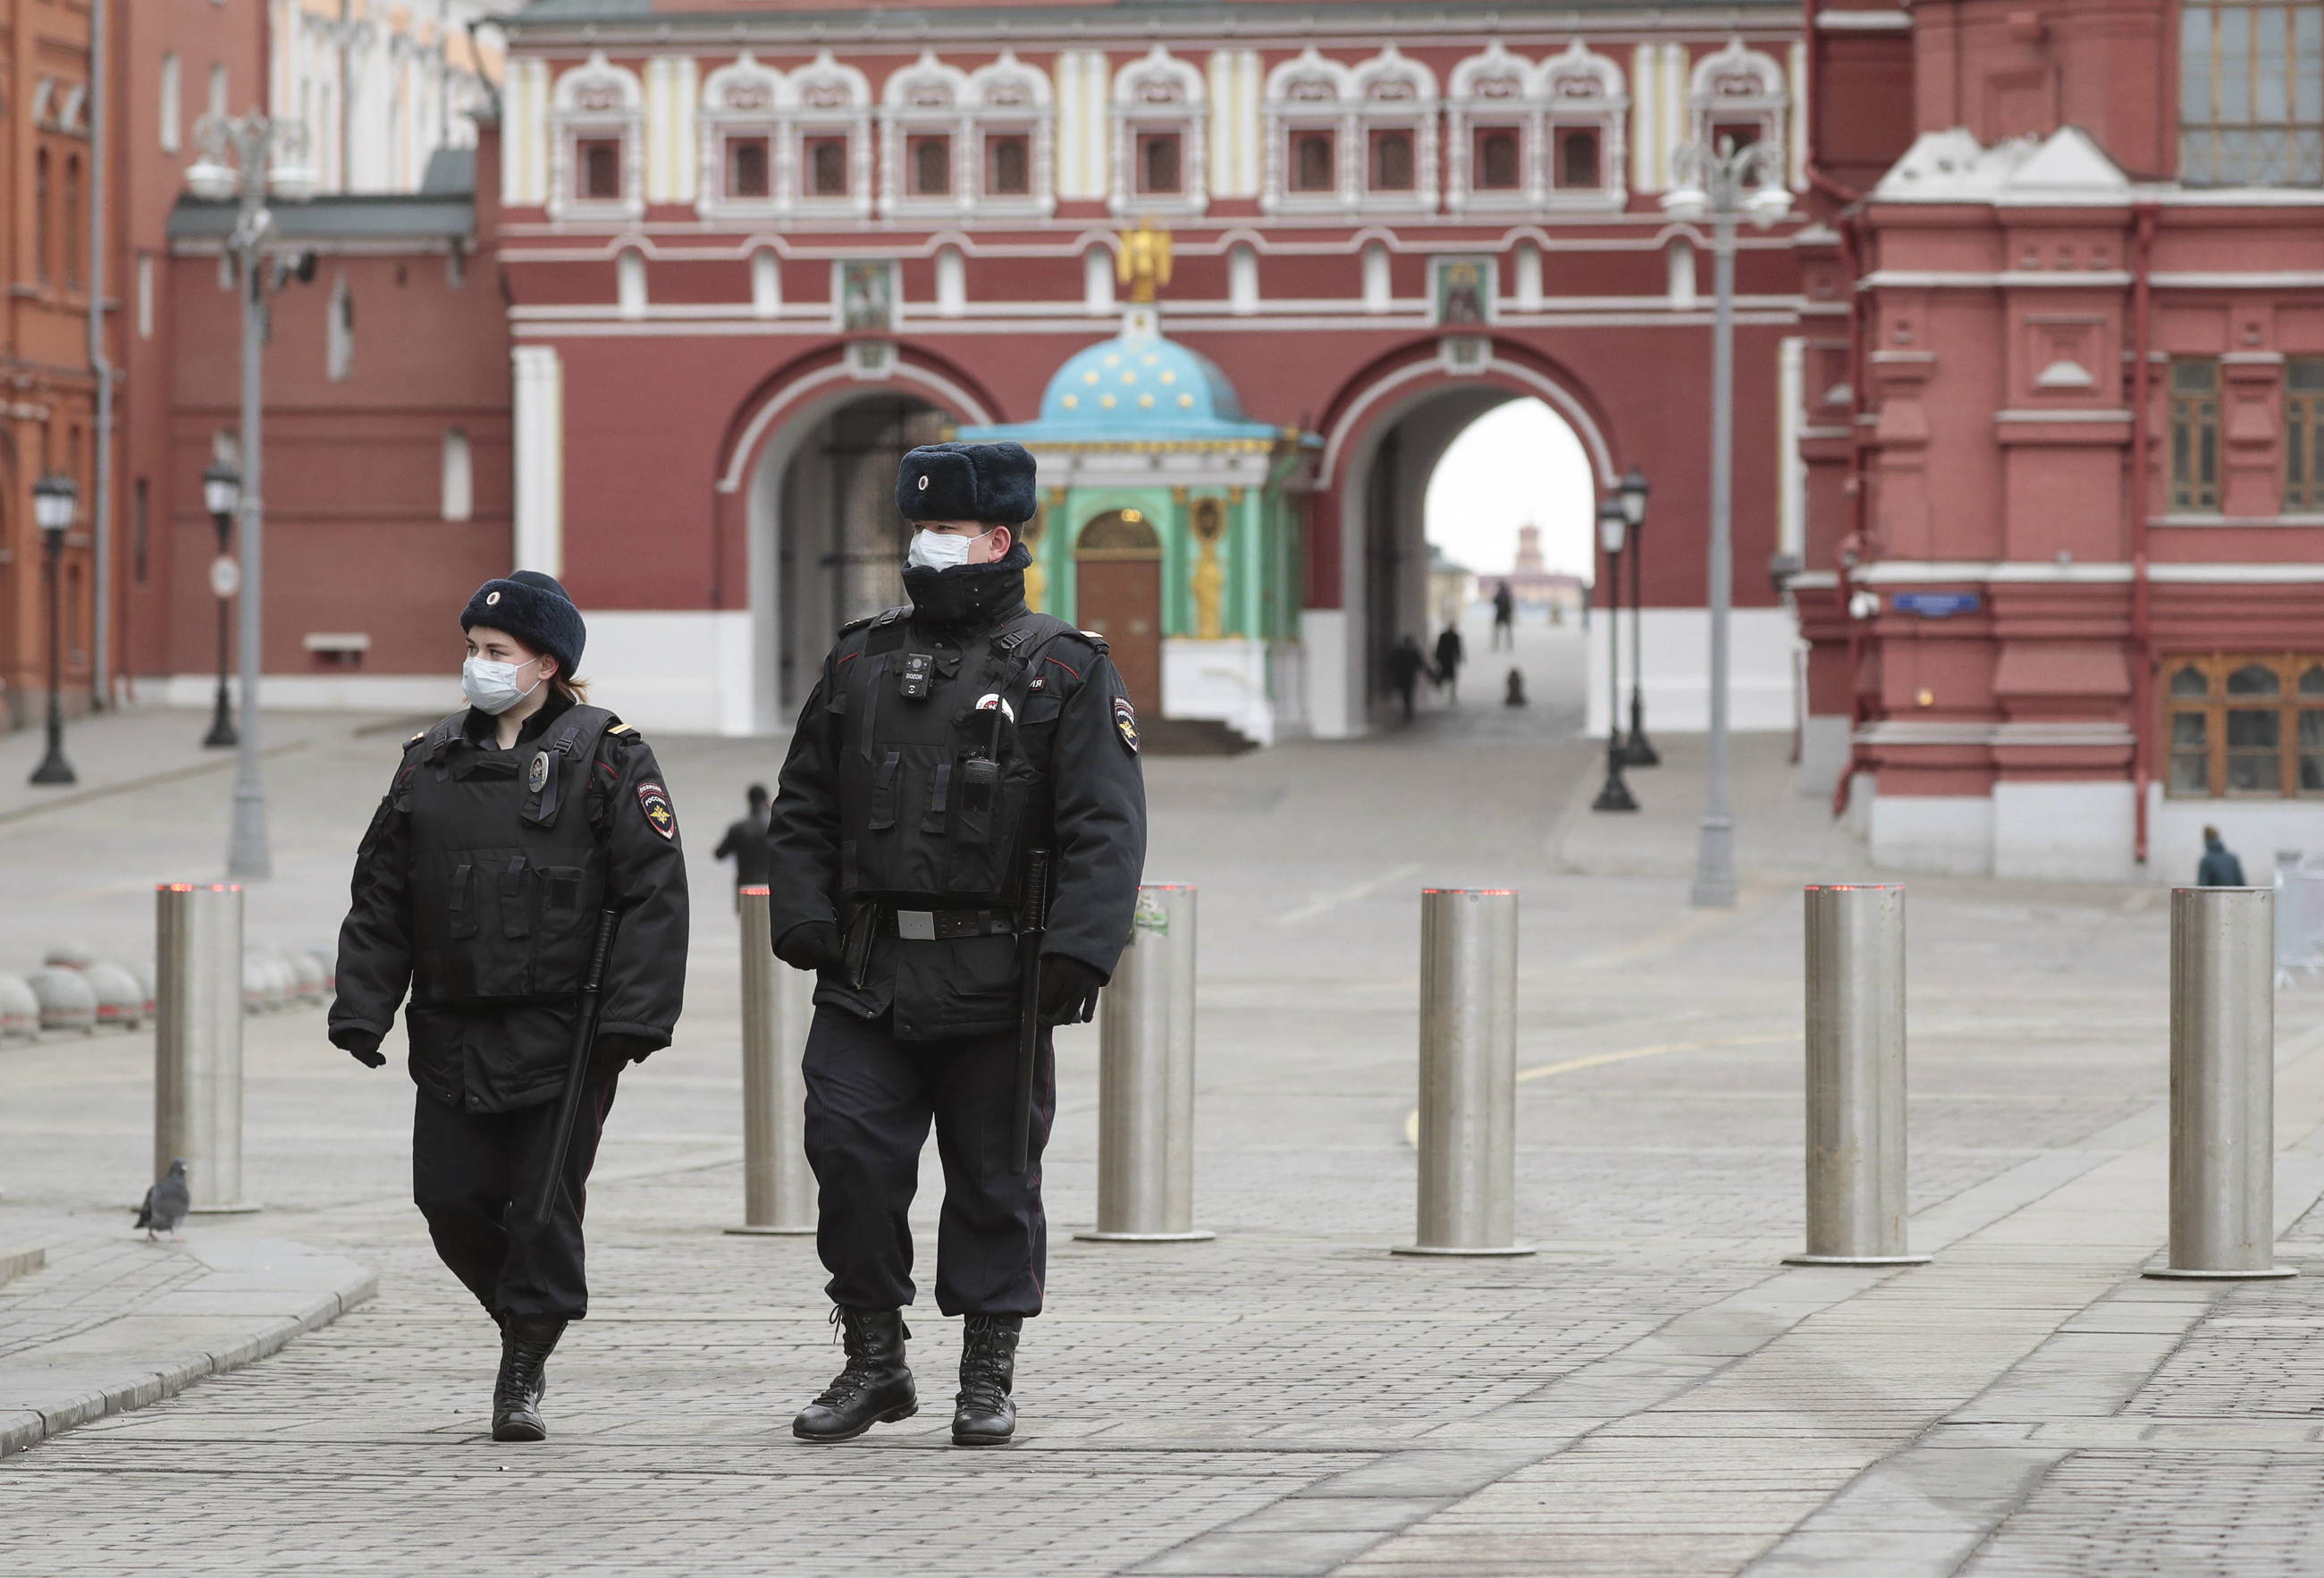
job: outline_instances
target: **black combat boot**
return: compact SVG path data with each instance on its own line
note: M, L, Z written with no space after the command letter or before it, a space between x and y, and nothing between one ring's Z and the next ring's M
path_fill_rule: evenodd
M503 1357L494 1392L493 1439L506 1442L535 1442L547 1439L547 1429L539 1411L546 1361L553 1351L567 1324L563 1318L511 1315L503 1321Z
M828 1388L794 1418L793 1434L802 1440L842 1443L862 1435L875 1423L896 1422L918 1413L915 1384L905 1358L905 1344L910 1334L899 1310L867 1310L845 1307L835 1309L832 1321L841 1332L848 1361Z
M952 1427L954 1445L985 1446L1008 1444L1013 1435L1017 1414L1011 1397L1015 1356L1023 1324L1020 1316L975 1315L965 1317L960 1372L961 1385Z

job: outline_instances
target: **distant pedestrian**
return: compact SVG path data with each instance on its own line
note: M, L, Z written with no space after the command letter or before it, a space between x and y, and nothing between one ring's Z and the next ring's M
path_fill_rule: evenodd
M383 1041L401 1009L416 1096L412 1167L414 1196L439 1256L500 1326L502 1355L491 1419L494 1441L542 1441L543 1367L568 1324L587 1313L583 1216L586 1184L622 1068L669 1044L681 1005L687 945L687 873L674 807L652 749L611 712L590 705L576 670L586 645L584 619L555 579L523 569L480 586L461 614L467 654L460 686L470 705L411 737L356 852L350 909L340 932L328 1039L370 1068L384 1065ZM578 1120L556 1172L556 1119L586 1033ZM605 910L620 912L609 953L599 951ZM593 1034L587 1003L590 983L599 985ZM545 1193L551 1204L546 1225L534 1213Z
M1494 621L1490 645L1493 650L1514 649L1515 597L1510 584L1506 578L1499 582L1493 598Z
M1389 679L1400 699L1403 717L1408 724L1416 715L1416 687L1420 677L1427 669L1427 660L1416 638L1407 633L1401 638L1388 657Z
M764 785L753 784L746 790L747 813L745 817L731 824L714 853L714 859L734 859L735 905L739 914L740 891L743 887L766 885L771 865L767 842L770 816L770 794Z
M2241 887L2248 885L2239 857L2227 847L2218 828L2212 825L2203 828L2205 852L2199 863L2196 886Z
M1458 706L1458 673L1465 660L1465 644L1457 628L1448 624L1440 634L1434 645L1434 670L1437 686L1446 691L1451 704Z
M1512 666L1508 672L1504 700L1505 707L1523 707L1528 705L1523 672L1518 667Z

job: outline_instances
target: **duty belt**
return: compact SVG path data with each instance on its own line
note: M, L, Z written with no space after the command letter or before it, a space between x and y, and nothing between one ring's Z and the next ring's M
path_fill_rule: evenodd
M878 905L878 935L891 936L906 940L949 940L965 937L1013 934L1018 927L1013 912L990 909L909 910Z

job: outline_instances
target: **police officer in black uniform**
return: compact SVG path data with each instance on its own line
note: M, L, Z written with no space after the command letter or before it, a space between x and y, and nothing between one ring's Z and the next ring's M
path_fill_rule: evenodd
M586 1315L582 1218L586 1182L621 1068L669 1044L680 1010L687 936L687 886L673 806L651 749L613 713L589 705L575 675L586 635L582 616L553 577L526 570L480 586L460 616L469 651L461 683L471 706L411 738L356 854L350 911L341 929L329 1039L371 1067L384 1064L381 1045L403 999L416 1101L414 1195L440 1256L502 1327L502 1360L493 1403L494 1440L541 1441L542 1369L568 1322ZM605 910L617 911L581 1106L548 1226L534 1225L534 1204L548 1177L557 1104L569 1076L584 981Z
M915 448L902 459L896 502L916 527L903 577L911 604L845 626L799 719L770 817L771 928L778 956L820 977L805 1057L807 1151L821 1188L818 1244L847 1357L844 1370L794 1421L794 1435L810 1441L843 1441L918 1411L901 1311L915 1297L908 1212L932 1117L945 1176L935 1293L942 1313L966 1317L952 1439L960 1445L1005 1444L1014 1433L1013 1370L1021 1322L1041 1309L1047 1241L1038 1164L1055 1102L1048 1026L1086 1021L1130 933L1146 837L1135 715L1102 639L1026 608L1023 577L1030 559L1015 530L1035 513L1035 461L1020 445L947 443ZM1032 1079L1019 1087L1020 996L1032 971ZM1015 1171L1012 1132L1020 1104L1031 1107L1028 1165Z

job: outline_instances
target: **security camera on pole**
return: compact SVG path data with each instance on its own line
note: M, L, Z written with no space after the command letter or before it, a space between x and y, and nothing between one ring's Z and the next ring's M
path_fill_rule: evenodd
M239 197L236 218L225 245L237 269L243 316L239 501L242 522L240 637L241 728L226 874L251 881L272 876L264 797L259 776L259 685L263 654L262 360L265 337L266 245L274 226L264 202L269 191L286 201L301 203L313 194L317 175L304 161L308 138L304 125L254 113L242 116L205 115L194 129L201 157L187 171L187 189L198 200L215 203ZM222 493L213 494L206 475L205 500L214 504Z
M1737 226L1744 217L1762 229L1785 217L1791 206L1781 149L1771 143L1753 143L1739 148L1723 137L1715 148L1698 142L1684 143L1672 156L1676 186L1661 199L1666 214L1685 224L1712 218L1716 310L1713 346L1708 603L1710 615L1709 791L1692 900L1697 908L1732 908L1737 893L1729 783L1729 618L1732 596L1733 332Z

